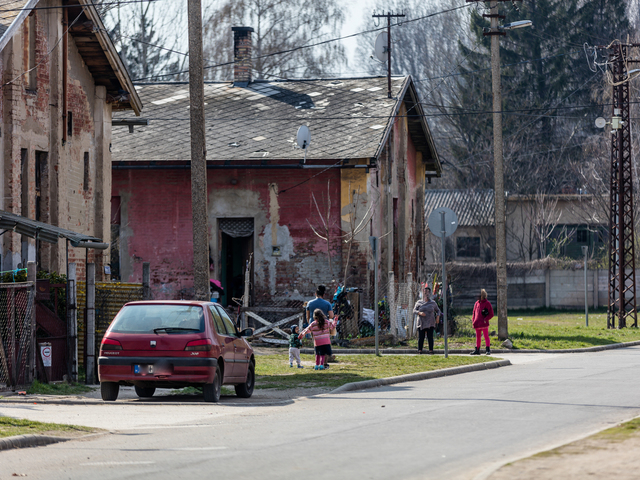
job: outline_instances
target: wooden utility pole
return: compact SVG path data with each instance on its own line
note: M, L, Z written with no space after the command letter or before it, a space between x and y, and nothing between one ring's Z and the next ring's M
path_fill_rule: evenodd
M191 180L192 202L193 244L194 285L194 298L198 300L209 300L209 280L208 273L209 261L207 199L207 181L204 100L202 17L201 0L188 0L189 59L190 122L191 140Z

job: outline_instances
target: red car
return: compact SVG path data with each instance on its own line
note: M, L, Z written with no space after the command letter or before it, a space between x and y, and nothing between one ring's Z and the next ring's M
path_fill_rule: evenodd
M214 303L198 301L139 301L128 303L122 307L107 330L102 341L98 363L98 369L102 399L106 401L116 401L120 385L133 385L138 397L151 397L157 388L180 388L188 386L202 387L205 401L216 402L220 400L221 384L234 385L238 397L248 398L252 395L255 383L255 360L253 350L244 338L253 335L253 329L238 330L223 308Z

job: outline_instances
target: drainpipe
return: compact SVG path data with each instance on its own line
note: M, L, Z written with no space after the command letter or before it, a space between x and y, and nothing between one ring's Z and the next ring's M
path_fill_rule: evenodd
M63 28L62 49L62 97L63 95L62 104L62 118L63 122L62 129L62 144L65 145L67 141L68 128L67 125L68 97L67 88L68 90L68 8L63 8L63 19L62 24Z

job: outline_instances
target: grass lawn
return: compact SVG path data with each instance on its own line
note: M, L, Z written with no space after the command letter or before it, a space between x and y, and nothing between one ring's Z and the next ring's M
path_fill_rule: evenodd
M77 436L97 431L96 429L87 427L49 423L45 423L27 420L16 419L8 417L0 417L0 438L28 434L45 434L55 436Z
M585 327L585 319L584 312L557 310L518 310L509 312L508 319L508 328L509 336L515 349L565 349L589 347L640 340L640 329L636 328L614 329L606 329L607 315L606 310L600 310L589 313L589 327ZM449 347L454 349L463 348L471 349L475 347L475 332L471 325L471 312L457 316L461 326L459 335L449 339ZM492 348L500 348L501 343L495 335L491 335ZM497 318L493 317L489 330L497 332ZM436 348L443 348L443 338L438 338L436 342ZM417 349L417 339L408 341L409 346Z
M450 356L447 360L441 355L431 356L427 355L415 356L404 355L375 357L375 355L342 355L336 350L337 363L331 363L328 370L314 371L312 365L315 361L315 357L311 355L300 355L305 369L289 368L288 353L260 356L256 357L256 388L271 388L282 389L327 387L336 388L347 383L389 377L490 361L495 360L491 357Z
M45 384L35 380L26 392L30 394L65 395L72 395L85 393L94 390L94 387L92 387L76 383L71 384L65 383L67 382Z

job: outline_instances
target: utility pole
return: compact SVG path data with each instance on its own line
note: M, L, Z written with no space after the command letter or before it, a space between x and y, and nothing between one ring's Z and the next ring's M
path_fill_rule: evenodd
M496 248L497 297L498 335L501 340L508 339L507 294L506 226L506 214L504 182L504 174L502 126L502 103L499 37L506 35L504 30L529 26L531 22L523 21L503 26L499 26L499 20L506 18L499 14L498 7L500 1L512 1L510 0L490 0L490 14L482 14L486 18L490 18L491 27L485 30L483 35L491 37L491 63L493 104L492 108L493 114L493 142L494 164L494 185ZM476 2L480 0L467 0L467 3Z
M194 298L198 300L209 300L209 280L208 276L209 258L208 236L206 146L205 131L203 61L202 18L201 0L188 0L189 61L190 120L191 144L191 181L192 203L193 243L194 286Z
M627 326L627 318L631 317L633 321L632 326L637 328L634 229L633 182L633 162L631 153L630 107L629 86L630 80L638 75L638 70L628 71L629 64L639 64L640 60L629 58L629 49L640 47L640 44L627 44L617 43L612 45L608 64L613 90L613 115L610 123L612 136L611 153L609 234L609 264L608 311L607 324L608 328L623 328ZM605 119L599 119L602 123L595 126L604 127Z
M391 89L391 18L398 18L405 17L405 14L392 14L390 11L386 14L373 14L372 18L387 18L387 51L388 83L388 98L391 99L392 98Z

